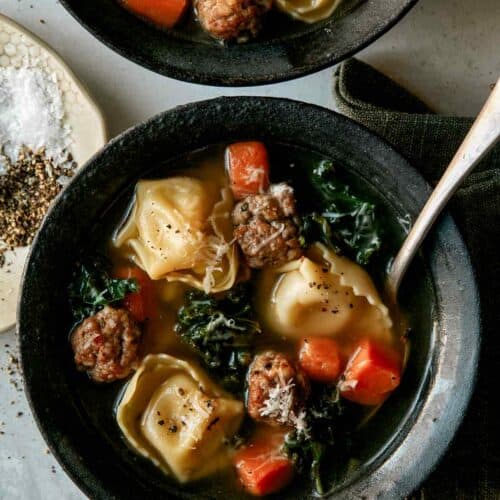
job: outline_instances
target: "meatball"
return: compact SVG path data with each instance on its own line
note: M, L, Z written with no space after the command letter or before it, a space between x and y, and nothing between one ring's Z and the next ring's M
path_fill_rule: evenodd
M272 351L266 351L256 356L251 364L248 375L248 384L247 407L249 415L255 420L264 422L273 426L294 426L302 411L310 391L310 387L307 379L298 366L286 355Z
M292 188L284 183L270 186L269 193L248 196L237 204L233 210L232 219L235 226L234 235L239 244L242 251L246 257L248 265L253 268L261 268L266 265L279 266L302 255L302 249L298 237L298 229L293 218L296 214L295 201Z
M255 36L259 31L261 27L263 15L270 10L272 4L271 0L195 0L195 7L198 19L203 28L211 35L216 38L222 40L228 40L235 39L242 41Z
M141 332L135 321L125 309L106 307L94 315L87 318L73 331L71 338L71 343L74 353L74 359L78 369L83 371L87 371L91 378L98 382L109 382L127 377L138 365L138 350Z
M275 266L281 265L302 255L302 251L297 236L298 230L294 223L290 221L279 222L275 221L269 223L256 219L247 225L240 225L234 230L234 235L246 257L248 265L253 268L261 268L266 265Z
M269 193L272 197L278 201L280 208L282 212L283 216L290 217L296 215L296 210L294 193L292 187L285 183L280 183L271 185L269 189Z

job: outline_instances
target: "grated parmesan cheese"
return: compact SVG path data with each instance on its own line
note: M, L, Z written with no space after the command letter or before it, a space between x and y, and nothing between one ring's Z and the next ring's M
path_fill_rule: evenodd
M347 373L349 371L353 364L356 359L361 352L362 351L361 347L357 347L356 351L353 354L349 360L346 366L345 371Z
M279 384L269 390L268 398L263 402L263 407L259 409L259 414L263 417L270 417L282 424L287 425L293 425L297 432L309 436L310 432L306 420L306 413L303 408L297 415L293 410L293 389L295 386L291 379L283 384Z
M291 416L291 420L298 434L303 434L307 437L311 436L310 435L310 430L307 425L306 418L306 414L305 410L301 410L297 416L292 412Z
M257 253L258 252L272 241L278 237L282 234L285 228L285 224L281 223L279 223L280 227L277 231L273 233L268 237L263 240L257 245L253 248L253 252Z
M283 182L282 183L274 184L271 185L269 191L271 195L275 196L279 196L284 194L285 193L289 193L293 194L293 188L289 185Z
M236 323L234 319L227 319L223 313L219 312L211 319L206 328L208 332L212 332L215 329L222 324L227 327L236 330L245 331L246 329L245 327L239 326Z
M292 411L293 399L293 389L295 386L291 378L286 384L282 385L279 384L269 390L268 398L264 402L262 408L259 409L259 414L264 417L270 417L275 419L282 424L286 424L290 422L290 415L294 412Z
M248 184L252 184L258 182L261 184L261 190L264 186L264 180L267 173L263 166L258 167L252 165L248 165L245 169L244 176L245 182Z
M345 381L346 380L339 382L338 387L339 390L343 392L346 391L354 390L358 384L358 380L351 380Z
M354 390L358 384L358 380L346 380L344 379L339 382L337 386L339 391L347 391ZM358 347L349 360L347 364L345 369L345 373L348 373L354 362L361 352L362 351L361 347Z
M203 291L208 294L214 288L216 283L214 273L223 271L222 267L218 266L210 265L210 264L205 267L205 272L202 283Z
M208 294L215 285L215 279L214 272L223 272L223 268L219 265L224 257L228 254L232 246L236 240L234 239L227 243L222 237L212 235L206 239L207 243L198 250L196 260L203 260L206 262L205 267L205 273L202 284L204 292Z

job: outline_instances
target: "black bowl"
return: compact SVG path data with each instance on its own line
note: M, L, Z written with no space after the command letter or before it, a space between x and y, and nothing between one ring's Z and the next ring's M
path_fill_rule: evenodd
M194 25L182 26L170 31L162 31L144 22L123 9L116 0L83 1L79 0L62 0L61 2L77 20L100 40L125 57L158 73L177 79L195 83L225 86L237 86L265 84L291 79L317 71L339 62L368 45L389 29L415 4L417 0L344 0L344 5L328 19L312 25L290 20L282 14L274 14L267 23L268 27L257 40L244 44L237 44L225 47L203 34Z
M377 199L380 207L394 221L416 216L430 191L422 179L401 156L379 138L353 122L329 110L289 100L235 97L217 99L175 108L131 129L112 141L83 168L50 210L34 243L26 266L18 314L18 324L27 395L41 431L54 454L71 477L90 498L232 498L222 484L209 486L202 482L181 489L152 465L131 451L121 437L111 412L117 386L95 384L74 369L67 340L70 326L67 295L68 282L79 251L91 242L90 236L115 201L154 166L211 144L251 138L275 144L289 144L330 158L363 189ZM446 449L462 418L473 388L480 340L478 297L470 262L465 246L451 218L445 215L429 238L420 258L413 265L402 289L402 302L412 319L411 352L402 385L358 436L359 467L341 481L328 498L400 498L410 493L432 469ZM279 498L307 498L307 485L299 483ZM396 223L392 229L392 253L404 236L402 226Z

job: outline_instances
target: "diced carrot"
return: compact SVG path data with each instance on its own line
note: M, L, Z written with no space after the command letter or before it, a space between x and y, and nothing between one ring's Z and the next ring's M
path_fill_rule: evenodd
M123 301L123 306L128 310L135 320L141 322L153 317L157 315L157 310L153 283L149 277L144 271L137 267L128 266L119 269L114 273L115 277L121 279L135 279L139 286L139 291L135 293L131 293L126 296Z
M145 18L163 27L170 28L177 24L187 9L188 5L188 0L124 0L124 6L129 10L135 14Z
M262 496L276 492L286 486L292 480L294 473L294 467L292 461L280 453L280 451L283 440L282 434L279 440L275 439L267 439L261 438L254 441L236 453L234 461L239 479L246 490L250 493L256 496Z
M261 193L269 188L269 160L267 150L263 143L253 141L251 142L241 142L232 144L226 148L226 166L230 180L230 183L235 199L242 199L249 195Z
M304 372L313 380L325 383L335 382L339 377L342 370L342 359L339 347L336 341L330 338L324 337L309 337L303 339L300 344L299 353L299 363Z
M136 321L141 322L145 321L147 317L144 304L143 297L139 292L134 294L130 294L125 297L123 301L123 305L130 313Z
M364 405L376 405L382 403L393 390L399 385L401 376L401 360L399 354L391 349L380 346L371 340L366 339L360 342L349 360L344 375L344 379L339 385L341 394L345 399Z

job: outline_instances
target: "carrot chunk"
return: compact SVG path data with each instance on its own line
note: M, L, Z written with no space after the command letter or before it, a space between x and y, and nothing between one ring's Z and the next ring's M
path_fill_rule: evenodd
M400 356L396 352L378 345L370 340L363 340L358 345L348 362L344 375L344 380L339 384L341 395L351 401L364 405L376 405L382 403L393 390L399 385L401 376L401 365Z
M294 469L293 462L281 454L280 450L283 439L281 435L281 440L271 439L259 439L251 443L243 449L239 450L236 455L234 461L239 479L246 490L253 495L258 496L262 496L276 492L284 487L293 479Z
M325 383L335 382L340 376L342 369L342 359L339 347L335 340L325 337L309 337L303 339L300 344L299 353L299 363L304 372L313 380Z
M188 5L188 0L124 0L123 5L129 10L135 14L145 18L163 27L170 28L177 24L187 9Z
M268 189L269 185L269 160L267 150L263 143L253 141L251 142L241 142L232 144L226 148L226 166L230 180L230 184L234 195L236 199L242 199L247 196L260 193Z
M155 317L157 313L156 303L153 283L147 274L139 268L130 266L118 269L114 274L116 278L123 279L135 279L139 286L139 291L135 293L131 293L126 296L123 301L123 305L137 322L142 322L149 318Z

